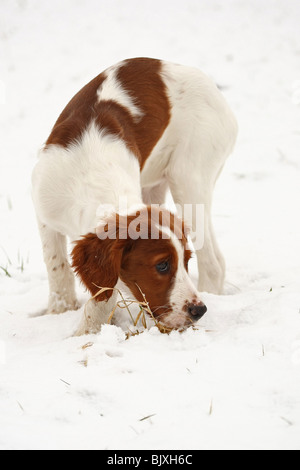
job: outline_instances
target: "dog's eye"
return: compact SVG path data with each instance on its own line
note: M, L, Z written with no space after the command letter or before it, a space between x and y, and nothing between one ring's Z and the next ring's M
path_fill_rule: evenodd
M159 263L156 265L156 269L159 273L164 274L169 272L170 268L170 263L168 261L164 261L164 262Z

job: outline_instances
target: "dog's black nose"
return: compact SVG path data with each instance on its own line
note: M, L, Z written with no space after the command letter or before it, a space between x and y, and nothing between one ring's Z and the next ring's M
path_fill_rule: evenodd
M200 302L196 304L192 303L188 304L187 309L188 312L194 321L196 321L200 319L207 311L207 307L206 306L203 302Z

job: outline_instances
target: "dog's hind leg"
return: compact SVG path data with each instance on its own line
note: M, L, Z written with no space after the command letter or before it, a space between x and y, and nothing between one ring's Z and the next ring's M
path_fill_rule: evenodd
M218 294L222 293L223 286L225 275L225 261L216 241L211 219L212 192L213 190L212 183L208 182L207 178L199 179L199 174L195 174L195 170L190 172L188 178L183 175L178 175L174 178L170 179L170 186L174 202L180 206L185 221L190 227L192 231L191 235L197 257L199 278L198 283L198 290L201 292L205 291Z

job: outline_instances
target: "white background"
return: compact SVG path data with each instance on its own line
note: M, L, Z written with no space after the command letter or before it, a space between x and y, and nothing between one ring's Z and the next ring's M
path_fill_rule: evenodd
M300 4L298 0L142 0L0 0L0 343L4 344L6 361L0 361L0 449L300 449L300 103ZM119 315L121 327L105 326L98 336L72 338L83 309L58 316L42 315L47 303L47 282L30 194L30 178L38 149L46 139L57 117L72 96L88 81L107 67L122 59L137 56L149 56L199 67L221 86L237 117L240 129L238 143L217 184L214 207L214 220L219 242L227 262L227 276L224 296L202 294L209 311L199 323L199 330L162 336L155 328L125 340L131 320L125 314ZM78 284L79 298L82 304L89 297ZM196 283L196 266L192 262L192 276Z

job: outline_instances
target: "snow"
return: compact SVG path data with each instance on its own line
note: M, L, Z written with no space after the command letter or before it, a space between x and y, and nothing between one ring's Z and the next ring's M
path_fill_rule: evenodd
M300 160L300 5L298 0L228 0L224 2L217 0L126 0L1 0L0 9L0 297L0 449L300 449ZM236 114L240 129L238 143L217 185L214 206L214 220L219 242L227 262L227 276L224 296L202 293L209 312L199 321L198 329L164 336L154 327L127 340L125 334L132 327L126 311L118 312L119 326L105 325L99 335L72 337L84 309L55 316L45 315L48 286L30 194L30 177L38 149L45 140L60 111L79 88L105 68L126 57L149 56L199 67L217 81ZM89 297L78 283L77 289L82 305ZM192 277L196 281L195 261L192 265Z

